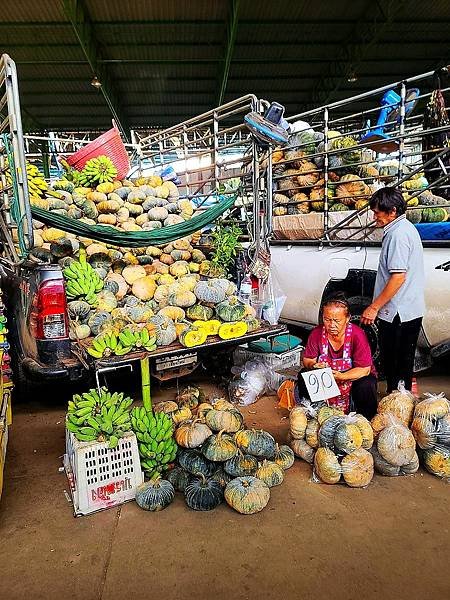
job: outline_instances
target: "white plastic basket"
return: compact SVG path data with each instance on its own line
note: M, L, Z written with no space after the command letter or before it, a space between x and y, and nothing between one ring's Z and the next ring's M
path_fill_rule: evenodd
M275 371L300 365L301 355L303 348L301 345L281 353L273 353L255 352L248 349L248 344L238 346L234 352L234 366L243 366L247 360L251 360L256 358L263 361L272 371L268 384L273 391L277 391L280 385L287 377L275 372Z
M120 439L116 448L110 449L106 442L79 442L72 433L66 430L66 453L64 457L64 466L69 482L75 516L85 515L121 504L127 501L134 499L136 487L143 482L143 474L141 470L137 443L135 434L130 432Z

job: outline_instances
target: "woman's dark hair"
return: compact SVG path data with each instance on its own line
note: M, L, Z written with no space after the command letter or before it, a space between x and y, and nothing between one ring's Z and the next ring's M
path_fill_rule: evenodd
M395 209L398 217L406 212L407 204L403 197L402 193L398 188L384 187L376 191L372 196L370 200L370 208L379 210L388 213Z
M347 312L347 316L350 316L351 313L349 304L346 298L344 293L338 292L327 297L324 301L321 308L321 317L323 314L323 310L327 307L333 306L334 307L341 307L345 308Z

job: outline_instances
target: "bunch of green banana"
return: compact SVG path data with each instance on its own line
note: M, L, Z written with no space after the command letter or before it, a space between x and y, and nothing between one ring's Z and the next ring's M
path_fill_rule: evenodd
M162 412L154 414L150 411L147 411L145 407L134 407L131 412L131 424L138 440L139 451L141 459L141 467L150 477L167 469L169 464L175 460L177 449L177 445L173 437L173 423L169 416Z
M78 184L83 186L94 187L101 183L111 182L117 177L117 170L111 160L106 156L102 155L91 159L87 161L78 178Z
M130 408L133 402L132 398L124 397L123 393L109 393L106 388L101 388L99 393L96 389L92 389L80 395L76 393L69 402L66 423L66 428L74 434L77 440L89 442L98 441L103 442L108 441L110 449L116 447L121 437L127 432L131 431Z
M91 305L97 304L97 293L103 289L103 282L97 273L87 261L85 253L81 252L78 261L75 260L63 269L63 274L67 281L66 286L66 292L67 298L71 300L76 299L82 299L86 301Z
M147 328L137 329L139 328L125 327L119 335L119 340L124 347L134 348L140 350L152 351L156 349L156 336L151 336Z
M66 160L61 158L60 157L59 161L64 170L64 179L68 179L67 180L72 182L76 185L80 184L79 183L80 171L77 170L70 166Z
M127 327L118 333L112 332L104 332L96 336L93 340L91 346L88 347L87 352L93 357L98 359L103 358L107 358L112 355L121 356L125 355L135 349L140 350L152 351L156 349L156 337L150 337L149 331L145 328L140 329Z
M101 333L94 338L91 345L88 347L87 352L93 357L98 359L111 357L111 355L122 356L130 352L134 348L131 346L124 346L120 339L120 333L119 336L115 333Z

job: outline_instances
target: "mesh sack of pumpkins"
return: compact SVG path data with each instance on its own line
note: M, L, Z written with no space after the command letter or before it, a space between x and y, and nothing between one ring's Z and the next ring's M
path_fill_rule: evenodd
M421 450L421 456L423 464L428 471L434 475L446 479L450 479L450 403L443 393L439 394L433 394L425 393L426 398L416 404L411 429L418 446Z
M313 481L329 484L335 484L342 481L351 487L365 487L370 483L373 477L373 458L369 451L373 443L373 434L369 421L362 415L355 413L347 415L335 407L323 406L318 410L316 419L318 427L317 436L317 447L314 452L313 461Z
M318 414L322 406L322 403L313 404L308 401L303 401L301 404L292 408L289 414L289 424L288 443L295 456L311 464L312 464L315 452L319 445L318 436L320 425L318 418ZM320 413L322 421L324 412Z
M140 331L149 327L151 340L158 346L168 346L177 339L184 347L193 347L203 344L209 336L217 335L223 340L236 338L259 328L260 323L251 307L241 303L235 295L236 285L227 279L215 278L202 279L200 274L193 272L192 265L200 266L205 257L202 252L192 247L190 238L183 238L161 248L151 246L142 251L136 250L124 252L93 242L80 249L77 256L67 256L60 260L65 279L72 340L83 339L92 336L101 338L98 342L93 341L95 358L101 358L104 354L124 354L135 347L149 349L147 335L141 340ZM133 345L133 335L136 339Z
M171 415L176 425L174 438L179 447L175 467L165 474L166 482L147 482L149 493L153 498L155 485L162 486L168 498L172 501L176 492L182 493L187 507L201 512L212 510L225 500L228 505L241 514L253 514L264 509L270 498L270 488L281 484L284 479L284 471L293 465L294 459L293 451L287 446L278 446L273 437L266 431L244 429L244 416L234 405L222 398L205 402L202 392L191 386L181 392L173 402L162 403L154 409Z
M414 436L409 428L413 419L415 397L400 384L399 389L384 397L378 404L377 413L372 419L371 424L374 436L374 443L371 451L374 462L375 470L382 475L389 476L410 475L415 473L419 467L419 463Z

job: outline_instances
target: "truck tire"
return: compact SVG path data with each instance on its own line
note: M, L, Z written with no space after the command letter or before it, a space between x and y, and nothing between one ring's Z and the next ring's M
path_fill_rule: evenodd
M381 368L380 361L380 353L378 335L378 329L376 321L373 325L361 325L360 319L362 314L366 307L370 305L371 301L371 298L360 296L349 297L347 301L350 307L351 315L351 322L361 327L366 333L371 349L374 362L379 373Z

